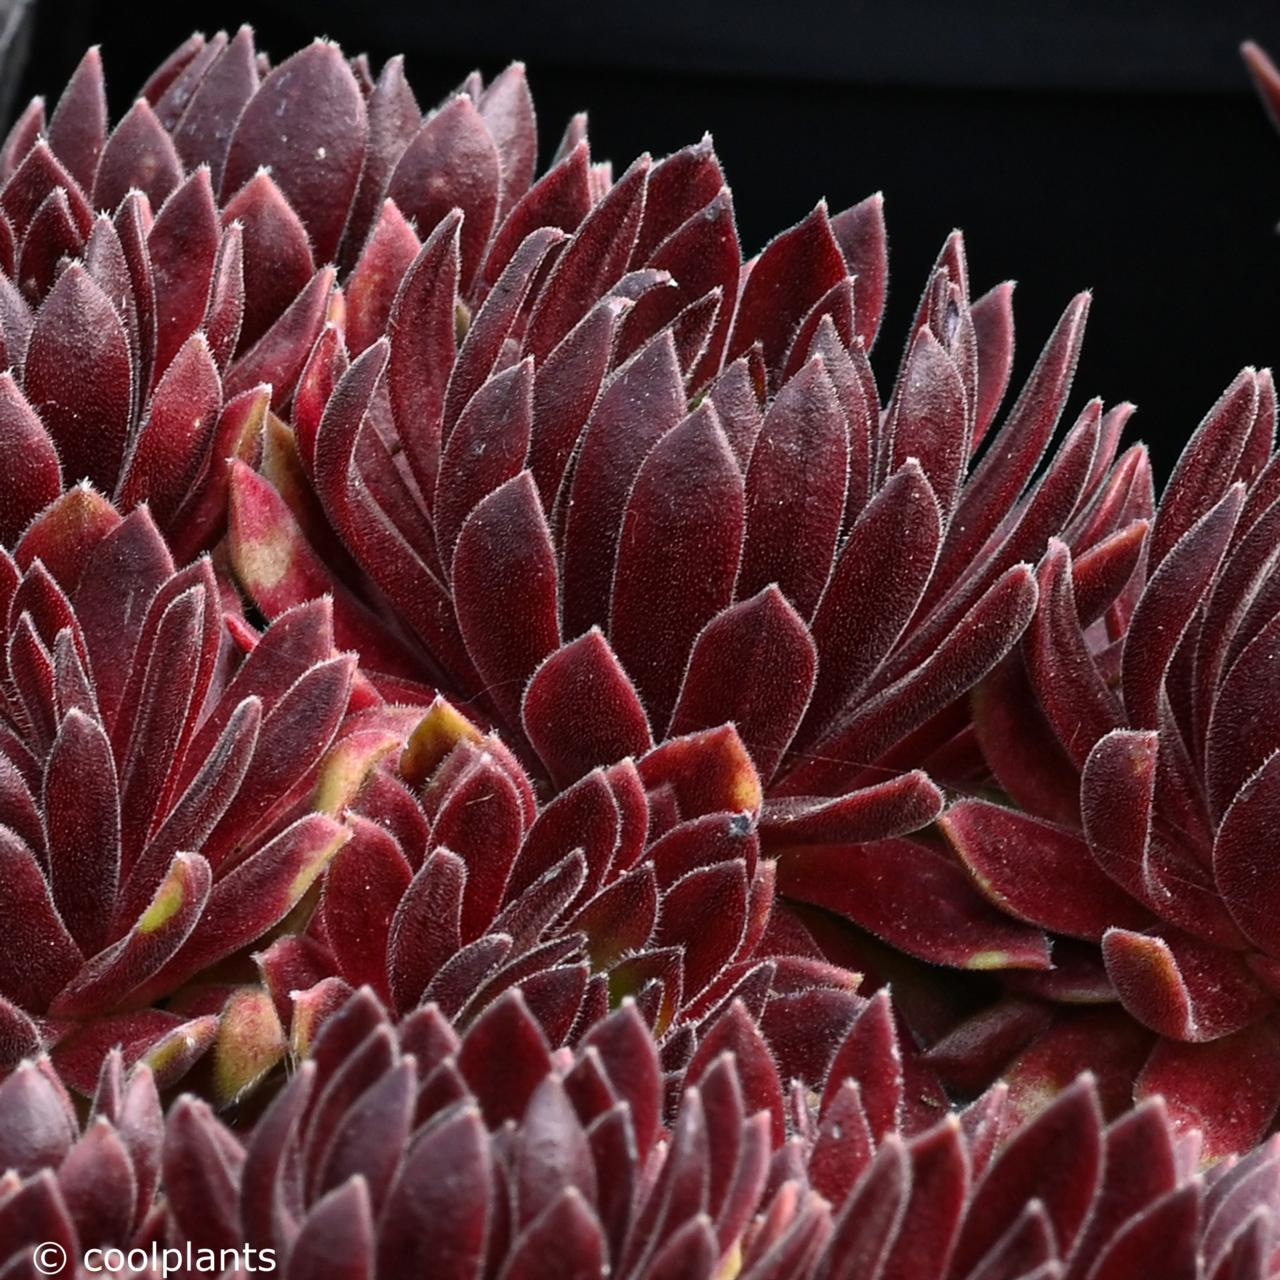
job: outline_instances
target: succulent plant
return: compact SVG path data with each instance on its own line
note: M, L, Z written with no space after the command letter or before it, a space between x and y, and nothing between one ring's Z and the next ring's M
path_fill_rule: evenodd
M249 1248L293 1277L392 1277L424 1270L453 1277L562 1275L658 1278L733 1275L749 1280L1026 1280L1076 1276L1101 1280L1266 1280L1277 1241L1276 1142L1200 1174L1194 1137L1177 1136L1155 1100L1105 1127L1091 1081L1084 1076L1030 1122L1013 1122L1006 1088L998 1086L957 1116L915 1113L902 1077L886 998L865 1004L815 1093L786 1087L743 1006L727 1007L682 1075L676 1102L646 1024L629 1002L600 1022L573 1052L552 1050L518 992L506 993L461 1037L434 1004L421 1008L393 1030L373 993L363 990L337 1011L304 1064L246 1139L227 1131L204 1103L184 1095L163 1120L149 1070L124 1075L118 1053L107 1059L83 1136L48 1064L29 1061L0 1086L0 1157L12 1166L0 1205L0 1259L20 1267L37 1244L57 1244L71 1257L110 1247L215 1260Z
M115 1045L151 1062L163 1083L174 1079L217 1042L218 1071L245 1069L226 1045L268 1033L235 986L247 976L229 962L288 916L350 832L313 805L317 769L352 697L354 659L334 653L328 606L318 601L279 619L261 635L225 606L208 557L178 570L145 505L124 517L90 489L78 487L54 503L26 530L12 558L0 548L0 864L0 916L6 941L0 953L0 1043L5 1066L47 1048L66 1081L91 1091L104 1055Z
M910 923L916 895L952 902L956 927L920 941L929 958L989 967L988 948L1043 964L1033 932L1000 919L945 857L906 878L896 837L929 825L943 809L938 782L971 790L985 778L964 695L1014 645L1036 605L1031 567L1051 536L1065 532L1086 563L1099 612L1119 596L1139 557L1150 482L1141 450L1114 461L1127 410L1087 406L1048 469L1032 484L1069 391L1088 300L1073 301L1002 429L968 473L1002 398L1011 358L1010 290L1003 286L970 307L962 242L949 239L925 294L899 378L883 412L864 349L877 328L885 276L879 199L831 219L822 207L741 268L719 164L703 143L653 166L639 160L571 233L520 226L521 247L483 300L466 292L459 220L446 217L410 262L370 272L384 291L403 274L381 336L371 330L350 349L336 324L319 340L294 400L291 426L272 418L260 470L233 465L228 540L237 580L267 617L322 593L333 596L337 634L388 698L422 701L437 688L502 735L545 797L666 742L701 750L699 734L733 723L763 785L757 830L787 896L837 911L897 944L921 937ZM347 287L353 299L380 237L377 227ZM691 312L705 320L692 346L683 324Z
M1116 1069L1137 1068L1137 1096L1161 1093L1178 1119L1203 1127L1211 1153L1243 1149L1264 1135L1280 1102L1280 1032L1274 1025L1278 947L1266 904L1276 890L1268 851L1279 810L1280 721L1272 697L1280 542L1280 455L1274 455L1275 393L1270 374L1249 369L1233 382L1193 435L1164 492L1122 617L1094 621L1079 597L1080 568L1066 544L1053 540L1037 571L1040 604L1017 650L975 696L977 736L1013 807L977 797L954 802L939 824L955 855L988 899L1012 916L1055 935L1055 970L1014 978L1017 992L1076 1004L1115 1001L1159 1038L1147 1057L1141 1038L1128 1033ZM1034 1027L1041 1013L1019 1000L984 1018L993 1050L1020 1025ZM1029 1051L1038 1065L1048 1059L1053 1038L1077 1033L1057 1027Z
M430 1001L464 1031L505 991L517 985L550 1045L577 1044L620 1000L632 995L670 1070L684 1065L719 1012L735 999L751 1010L789 1076L820 1083L825 1048L842 1036L861 1001L854 994L861 977L795 947L794 939L772 928L774 865L761 856L753 821L760 784L732 727L663 744L641 758L594 771L541 807L512 752L441 699L429 709L374 706L347 719L332 749L328 776L343 783L324 798L326 808L345 807L352 835L325 872L322 894L305 932L279 937L257 960L296 1055L305 1055L319 1025L356 988L366 984L398 1019ZM668 791L678 797L682 818L651 811L646 795ZM797 1042L790 1025L799 1016L806 1020L812 1043Z
M880 197L831 217L824 204L744 263L728 187L709 139L620 174L593 160L579 116L542 177L524 68L467 81L425 119L395 59L378 75L321 40L272 69L246 29L185 43L109 130L99 54L90 51L50 117L33 101L0 156L0 633L0 1219L0 1280L39 1273L39 1247L137 1249L156 1275L196 1252L230 1275L225 1251L268 1251L290 1280L409 1275L751 1280L1270 1280L1280 1274L1280 1138L1263 1141L1280 1103L1280 939L1269 924L1280 719L1272 704L1280 581L1280 478L1271 375L1246 369L1201 424L1156 508L1145 450L1118 448L1131 408L1090 402L1051 450L1070 392L1089 299L1073 300L998 429L1014 351L1011 285L971 301L963 240L950 236L927 283L895 378L878 384L870 365L888 277ZM1246 56L1275 103L1280 78L1256 49Z

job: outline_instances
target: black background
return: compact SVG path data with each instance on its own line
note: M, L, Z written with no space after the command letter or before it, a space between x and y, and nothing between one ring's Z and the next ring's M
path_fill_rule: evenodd
M424 109L446 94L474 66L490 76L517 56L528 63L546 156L573 110L590 109L593 153L622 167L642 149L661 155L711 131L733 188L744 246L751 252L826 196L834 211L879 188L886 192L893 284L877 362L882 378L892 375L903 330L936 250L952 226L965 227L975 293L1005 278L1017 278L1018 374L1024 374L1061 308L1078 288L1092 287L1096 294L1076 392L1139 404L1132 432L1150 442L1162 469L1240 365L1280 362L1280 236L1280 146L1252 95L1236 46L1249 35L1280 50L1280 4L1231 0L1152 3L920 0L892 4L682 0L584 5L535 0L404 4L393 0L244 0L230 4L41 0L20 96L57 93L87 44L102 44L114 114L122 112L152 66L194 28L210 31L250 21L276 61L320 33L380 62L400 51Z

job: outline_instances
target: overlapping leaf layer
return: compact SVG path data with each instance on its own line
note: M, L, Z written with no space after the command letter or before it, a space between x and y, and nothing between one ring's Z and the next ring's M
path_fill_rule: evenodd
M1157 505L1144 448L1120 449L1131 406L1068 408L1089 298L1074 298L1014 396L1012 285L973 298L959 233L943 244L894 370L874 358L889 270L880 197L833 215L823 206L744 260L730 192L709 139L614 176L575 117L544 170L523 67L468 81L424 116L395 59L378 73L322 40L273 67L245 29L185 43L110 128L98 52L90 51L54 109L31 103L0 155L0 846L0 1280L38 1274L35 1247L202 1250L231 1275L230 1250L268 1250L290 1280L405 1276L802 1280L1266 1280L1280 1273L1280 1040L1276 870L1280 480L1271 374L1244 371L1203 421ZM1263 91L1280 82L1255 51Z

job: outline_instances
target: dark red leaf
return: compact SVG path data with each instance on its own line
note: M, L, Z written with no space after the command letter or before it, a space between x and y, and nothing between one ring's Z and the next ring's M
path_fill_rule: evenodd
M65 479L71 483L85 477L107 492L113 491L124 453L131 417L132 365L127 336L112 304L82 268L75 263L64 272L38 312L28 348L24 377L26 394L60 451Z
M261 168L267 166L307 228L320 263L334 259L361 173L366 146L367 124L363 95L338 47L318 40L273 69L240 115L230 144L221 188L224 198L233 195Z

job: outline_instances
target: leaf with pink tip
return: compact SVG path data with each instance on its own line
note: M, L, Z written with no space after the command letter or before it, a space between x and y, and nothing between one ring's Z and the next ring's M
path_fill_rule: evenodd
M1103 939L1103 955L1108 974L1122 1002L1133 1016L1162 1035L1182 1041L1201 1042L1227 1036L1265 1017L1270 1001L1238 953L1230 952L1169 928L1154 937L1117 927L1108 930Z
M857 335L868 350L874 345L883 313L888 284L888 249L883 210L883 196L878 192L832 217L831 230L845 260L849 274L855 280L856 324Z
M824 204L820 204L809 216L775 238L756 259L743 288L726 358L732 360L758 342L762 343L764 362L773 371L790 346L796 328L815 303L846 275L845 260L835 236Z
M213 270L216 262L221 229L207 170L198 169L166 201L145 239L154 283L156 344L154 370L161 374L190 335L199 327L207 307ZM128 255L130 242L121 234Z
M334 259L361 173L366 148L367 122L363 96L339 49L333 44L317 41L276 67L265 79L240 116L230 144L221 188L224 198L233 194L262 166L270 167L282 190L307 227L320 262Z
M85 53L63 92L49 123L49 144L83 189L91 189L106 138L107 110L102 63L98 47L94 46Z
M852 920L907 953L936 964L976 970L1018 968L1047 969L1050 964L1046 939L1039 930L1015 922L976 892L966 874L948 858L903 840L890 839L863 846L818 846L788 850L780 854L778 889L782 895L823 907Z
M1221 563L1243 502L1243 486L1235 485L1199 519L1173 547L1150 579L1131 621L1125 645L1121 680L1130 725L1142 728L1156 728L1158 704L1175 651Z
M523 345L524 351L543 361L597 300L618 282L626 271L643 213L650 162L646 154L636 161L582 221L567 247L558 257L540 291L530 318Z
M811 624L819 656L818 677L806 719L805 740L809 741L856 699L893 647L916 608L928 584L942 535L942 512L928 482L917 462L908 461L885 485L862 512L844 544ZM875 608L865 607L874 598Z
M763 779L772 776L805 711L817 664L817 656L806 626L776 586L772 586L716 615L699 634L690 656L669 731L674 737L733 721L748 747ZM778 677L767 682L742 682L729 673L767 669Z
M924 773L918 770L831 799L824 797L798 797L766 800L759 824L760 839L768 845L848 844L907 834L929 825L943 812L943 795Z
M94 207L113 210L131 189L138 189L158 208L183 179L182 165L171 139L145 99L138 99L115 128L102 153L92 191Z
M978 800L963 800L951 807L939 824L951 846L985 895L1009 914L1061 934L1098 942L1110 926L1139 929L1150 923L1150 915L1097 866L1085 841L1074 831L1010 809ZM1073 885L1070 896L1060 892L1064 882Z
M247 293L238 348L247 352L284 313L316 273L311 247L304 224L270 174L262 170L253 176L226 204L220 218L224 229L240 223L245 278L253 283Z
M619 370L601 394L582 437L570 488L563 543L564 630L571 635L608 621L618 542L629 495L646 458L658 441L685 417L685 394L671 334L664 331Z
M1262 1022L1226 1037L1203 1044L1185 1044L1166 1039L1158 1042L1134 1087L1135 1099L1163 1096L1172 1124L1179 1129L1197 1128L1204 1136L1203 1157L1209 1161L1243 1151L1257 1144L1269 1130L1280 1101L1280 1036L1270 1023Z
M532 675L524 694L522 709L523 728L557 785L566 786L598 766L643 753L652 743L648 718L633 685L600 632L595 628L551 654Z
M102 489L113 490L124 452L129 427L132 386L132 366L127 337L112 304L79 265L72 265L60 278L37 315L30 340L24 374L25 392L59 449L68 481L87 477Z
M0 544L13 545L34 516L62 493L63 484L58 452L39 417L18 387L10 370L0 374L0 472L7 480L0 493Z
M152 398L149 413L131 445L117 494L117 502L126 509L147 500L158 523L165 524L173 517L202 461L206 446L213 436L222 406L220 377L204 336L198 332L183 346L160 379Z
M730 601L741 552L744 512L743 480L711 406L706 402L657 444L638 473L627 507L619 542L610 613L610 635L616 651L642 693L656 722L665 723L675 702L682 672L669 655L686 653L704 624ZM698 546L697 561L689 559L688 550Z
M742 598L755 593L771 582L777 584L802 616L811 616L827 582L845 506L848 465L848 436L843 414L821 362L814 360L785 384L769 409L754 447L746 476L747 530L737 591Z
M4 867L0 883L0 917L6 937L11 940L0 961L0 991L24 1009L42 1010L62 986L80 969L83 956L60 918L44 873L32 850L10 828L0 826L0 866Z
M430 234L402 283L387 327L392 339L386 379L396 426L414 477L428 503L434 497L439 469L444 401L448 378L456 356L456 301L459 277L459 217L451 216L443 218Z

